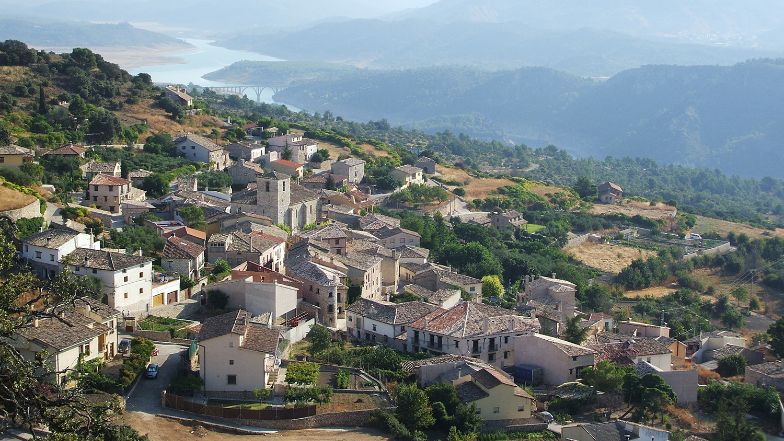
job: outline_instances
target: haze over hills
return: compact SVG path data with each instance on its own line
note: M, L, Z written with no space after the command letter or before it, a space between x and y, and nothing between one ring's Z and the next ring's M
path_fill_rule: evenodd
M329 110L344 117L362 120L388 118L392 123L409 125L431 131L449 129L487 138L500 138L537 145L552 143L582 155L605 156L644 156L664 162L714 168L742 175L784 177L781 167L784 157L779 141L784 135L781 117L784 112L784 60L760 60L729 66L647 66L622 72L606 81L593 81L545 68L526 68L510 71L490 72L464 68L433 68L393 71L361 70L338 79L313 81L295 84L277 94L275 99L314 111Z

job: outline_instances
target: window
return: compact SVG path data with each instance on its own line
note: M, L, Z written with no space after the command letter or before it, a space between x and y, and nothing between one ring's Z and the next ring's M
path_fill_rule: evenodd
M227 384L230 385L236 385L237 383L237 379L236 375L227 375Z
M493 412L493 413L498 414L496 413L500 413L500 407L494 407Z
M509 336L505 336L504 339L504 344L508 344L509 342Z
M5 158L4 156L0 156L0 163L4 163L5 162Z
M508 359L508 357L509 351L504 351L503 353L503 357L504 359Z
M127 299L128 297L127 291L125 294L124 292L124 299Z
M143 294L144 293L144 289L142 288L140 288L139 291L140 294Z
M232 348L234 347L234 343L233 341L229 341L229 347Z
M108 201L108 197L106 196L104 196L104 202L107 202Z
M25 252L29 252L29 248L28 245L25 244L24 247Z
M95 269L92 269L92 273L95 274L97 274L97 269L93 268Z
M518 406L518 411L521 412L525 411L525 406Z
M400 328L400 332L405 332L406 330L405 326L401 326Z
M39 259L41 258L42 254L42 252L40 251L36 251L35 253L35 257Z
M348 320L350 322L354 321L353 320L353 316L349 315Z
M128 276L125 276L124 278L124 282L128 282L129 278L128 280Z
M93 196L93 201L96 202L97 202L97 196Z
M475 292L476 288L477 287L473 287L473 286L469 288L470 293L471 292Z
M372 326L372 330L375 332L377 330L376 325L377 324L373 324Z
M93 191L98 191L98 185L94 185L93 187Z
M193 150L195 150L195 146L192 145L191 148Z
M234 365L234 360L229 360L229 365Z
M651 362L651 358L649 357L648 356L646 360L649 364Z
M488 354L488 361L490 362L494 362L496 357L496 355L495 353L492 353Z
M575 361L577 360L577 356L572 356L572 360Z
M460 341L456 340L454 342L454 347L457 349L459 349L459 342Z
M49 254L49 259L50 261L54 261L55 259L55 258L54 254Z
M144 273L142 272L139 273L139 278L143 278L144 277Z

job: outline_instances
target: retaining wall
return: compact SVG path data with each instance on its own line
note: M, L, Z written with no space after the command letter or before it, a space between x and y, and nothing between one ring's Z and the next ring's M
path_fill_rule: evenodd
M43 216L40 211L40 204L39 200L35 197L34 201L27 205L16 209L0 212L0 215L8 216L12 220L15 222L23 218L34 218Z

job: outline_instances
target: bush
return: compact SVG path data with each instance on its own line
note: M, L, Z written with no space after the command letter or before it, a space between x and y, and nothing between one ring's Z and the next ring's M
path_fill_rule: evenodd
M289 387L284 396L284 401L290 403L307 404L312 403L325 404L330 402L333 391L331 387L327 386L315 386L311 387Z
M718 360L718 367L717 372L724 377L730 377L744 374L747 363L745 358L738 354L734 354L722 358Z
M344 369L340 369L336 376L336 385L338 389L348 389L350 385L350 374L348 370Z
M314 385L317 383L319 376L320 369L318 364L307 362L298 362L296 363L290 363L287 368L285 382L289 384Z
M183 395L189 395L196 391L200 390L203 385L203 381L200 377L192 375L181 375L173 378L168 386L168 390L174 394Z

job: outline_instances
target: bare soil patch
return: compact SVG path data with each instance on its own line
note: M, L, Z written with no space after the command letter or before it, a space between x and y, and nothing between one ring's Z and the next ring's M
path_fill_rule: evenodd
M589 211L591 214L600 215L621 214L632 217L636 215L655 220L667 219L672 218L677 208L661 203L657 203L654 207L647 202L635 201L630 201L626 200L621 204L614 205L606 204L594 204Z
M482 199L486 198L497 191L499 187L514 185L515 183L509 179L499 178L475 178L469 175L465 170L437 165L436 170L444 180L459 182L466 191L465 200L470 201L474 199Z
M742 233L752 238L759 238L779 236L784 236L784 229L780 228L773 230L767 230L740 223L701 216L696 216L697 221L692 231L702 234L711 233L717 233L724 237L731 232L738 234Z
M159 132L167 132L175 135L182 132L189 132L203 134L208 134L213 127L220 127L220 120L210 115L196 115L187 117L183 123L181 124L171 119L166 112L161 109L154 107L152 100L144 100L138 103L130 105L126 104L123 109L117 112L118 116L123 123L127 125L137 124L146 121L150 129L147 134L153 134Z
M582 244L564 250L575 258L575 259L588 266L606 272L616 274L628 266L635 259L644 258L657 254L654 251L609 244L599 244L591 242L586 242Z
M261 435L245 435L216 431L202 425L190 423L184 423L143 413L129 412L123 415L124 422L134 428L142 434L146 434L151 441L191 440L212 441L267 440L293 440L336 441L348 440L353 441L381 441L390 440L388 436L377 431L362 428L338 429L331 428L326 430L318 429L283 431L277 433Z

